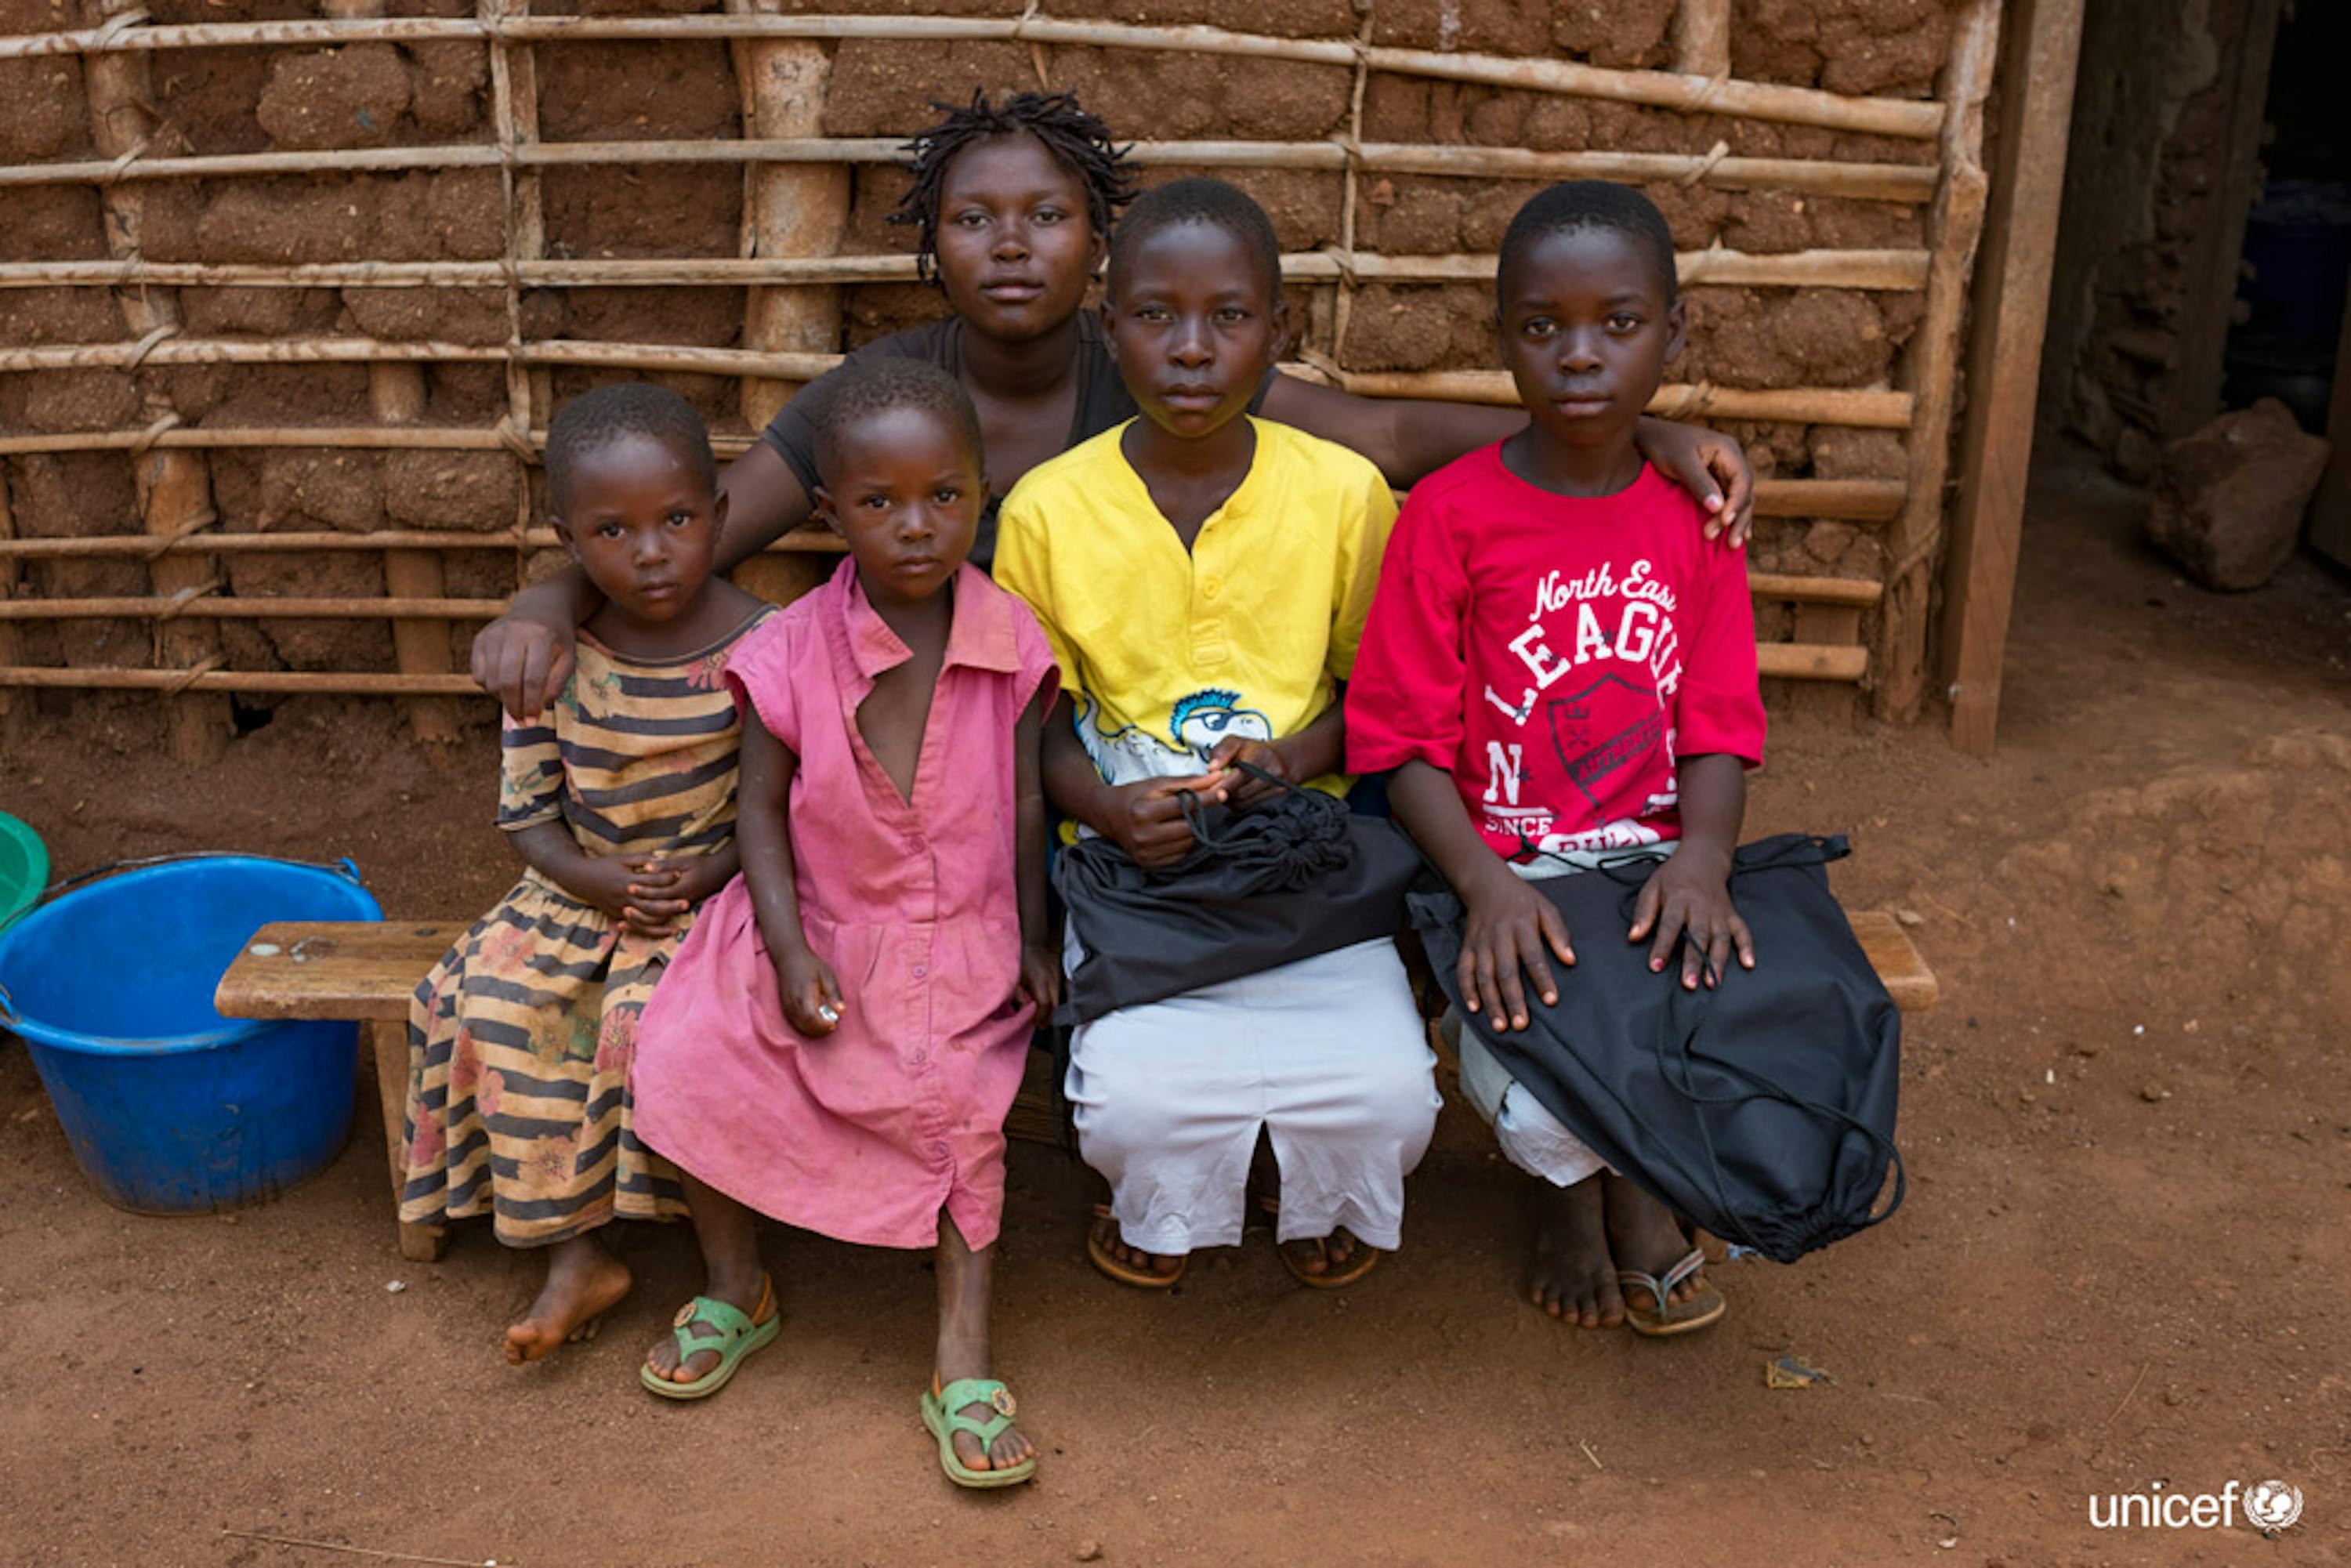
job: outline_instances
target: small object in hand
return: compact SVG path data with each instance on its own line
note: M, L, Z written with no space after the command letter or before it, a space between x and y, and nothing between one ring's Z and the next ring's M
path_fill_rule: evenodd
M817 1010L819 1019L828 1026L837 1023L840 1016L839 1011L829 1003L820 1005Z

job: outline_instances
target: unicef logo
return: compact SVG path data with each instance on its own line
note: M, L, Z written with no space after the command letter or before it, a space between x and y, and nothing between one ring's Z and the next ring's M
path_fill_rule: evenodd
M2244 1507L2248 1521L2264 1531L2282 1531L2296 1523L2304 1510L2304 1497L2298 1488L2283 1480L2270 1479L2253 1484L2246 1492Z

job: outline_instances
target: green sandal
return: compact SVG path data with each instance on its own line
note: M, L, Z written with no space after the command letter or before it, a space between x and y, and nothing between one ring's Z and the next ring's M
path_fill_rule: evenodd
M751 1316L722 1301L699 1295L680 1310L674 1320L673 1335L679 1353L680 1366L695 1353L709 1351L718 1354L718 1364L698 1378L683 1384L660 1375L650 1364L640 1364L641 1382L650 1392L669 1399L697 1400L716 1393L732 1378L745 1356L770 1343L780 1331L780 1312L776 1311L771 1280L763 1280L761 1298ZM698 1322L718 1330L716 1336L695 1335L689 1331ZM754 1322L757 1312L763 1308L769 1313L764 1322Z
M985 1452L1013 1422L1017 1404L1005 1384L995 1379L963 1379L924 1394L920 1406L924 1423L936 1438L941 1466L949 1479L960 1487L977 1489L1005 1487L1030 1480L1038 1470L1035 1454L1018 1465L1001 1469L977 1470L964 1465L956 1454L952 1439L957 1430L973 1434ZM984 1422L961 1414L965 1406L975 1404L988 1406L996 1413Z

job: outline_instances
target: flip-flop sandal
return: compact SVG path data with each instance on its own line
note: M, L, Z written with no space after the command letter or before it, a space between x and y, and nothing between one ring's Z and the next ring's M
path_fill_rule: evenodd
M980 1470L967 1467L956 1454L952 1437L958 1431L971 1433L986 1453L995 1439L1013 1424L1017 1405L1007 1385L996 1379L964 1379L926 1391L920 1401L924 1424L936 1438L941 1469L956 1485L972 1489L999 1488L1022 1483L1035 1477L1038 1466L1036 1455L1007 1469ZM966 1406L976 1404L988 1407L994 1413L984 1421L961 1414Z
M1343 1227L1334 1228L1332 1238L1343 1234L1355 1244L1352 1260L1338 1272L1312 1273L1302 1269L1283 1248L1278 1238L1279 1198L1259 1195L1256 1200L1259 1208L1274 1223L1277 1256L1294 1279L1310 1288L1321 1290L1341 1289L1356 1283L1374 1270L1384 1253L1364 1243Z
M1650 1337L1667 1337L1700 1330L1719 1321L1727 1312L1727 1301L1710 1281L1701 1281L1699 1293L1687 1301L1674 1303L1669 1301L1670 1292L1705 1265L1704 1251L1695 1249L1659 1277L1631 1270L1617 1270L1619 1284L1649 1291L1652 1306L1637 1307L1626 1299L1627 1324L1637 1333Z
M700 1377L683 1384L663 1376L648 1364L640 1364L641 1383L653 1394L674 1400L695 1400L709 1396L725 1386L748 1354L770 1343L780 1331L780 1312L776 1310L771 1279L763 1278L762 1295L751 1316L722 1301L700 1295L680 1309L674 1320L673 1335L679 1353L679 1365L695 1353L709 1351L718 1354L718 1364ZM716 1335L696 1335L689 1331L698 1322L719 1331ZM762 1308L768 1313L764 1322L754 1321Z
M1173 1272L1165 1274L1136 1268L1121 1260L1110 1249L1105 1233L1115 1234L1115 1224L1111 1208L1106 1205L1093 1205L1093 1218L1088 1230L1086 1248L1089 1260L1101 1273L1114 1281L1140 1289L1165 1290L1180 1281L1188 1267L1188 1254Z

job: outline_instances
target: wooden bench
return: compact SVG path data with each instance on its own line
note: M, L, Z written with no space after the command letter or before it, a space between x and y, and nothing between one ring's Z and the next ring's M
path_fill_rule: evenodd
M407 1021L412 993L423 977L467 928L462 924L388 921L381 923L280 923L265 926L254 936L216 988L215 1007L225 1017L245 1019L358 1020L368 1024L396 1204L403 1183L404 1108L408 1068ZM1851 915L1852 925L1870 961L1901 1011L1922 1010L1936 1000L1937 982L1907 935L1890 913L1871 911ZM1032 1051L1026 1080L1007 1124L1009 1135L1050 1144L1061 1142L1053 1100L1051 1057ZM400 1224L399 1247L404 1258L429 1262L441 1257L446 1239L442 1227Z

